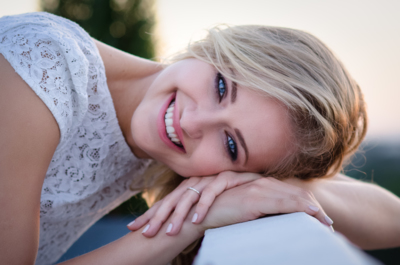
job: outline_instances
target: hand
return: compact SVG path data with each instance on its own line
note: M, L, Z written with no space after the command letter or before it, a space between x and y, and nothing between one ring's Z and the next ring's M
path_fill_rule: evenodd
M270 177L258 179L249 183L233 188L222 193L214 202L208 212L204 221L200 224L204 230L211 228L219 227L242 222L253 220L266 215L273 214L300 212L304 212L314 217L327 226L331 226L333 222L327 216L318 202L312 193L304 189L278 180Z
M138 229L147 224L142 233L147 237L152 237L156 235L162 225L169 217L173 210L172 218L167 230L167 235L175 235L179 233L183 222L193 205L197 203L192 221L194 223L201 223L206 215L209 208L212 204L216 197L224 191L232 188L255 180L261 178L260 174L248 173L239 173L227 171L221 173L216 176L202 177L192 177L183 181L177 188L163 199L155 204L144 214L128 225L128 228L133 231ZM189 186L201 192L198 194L192 190L188 190Z

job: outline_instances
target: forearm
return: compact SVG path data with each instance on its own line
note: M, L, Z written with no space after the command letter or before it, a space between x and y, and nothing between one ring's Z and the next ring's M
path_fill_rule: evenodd
M141 234L142 229L132 232L121 238L103 247L79 257L62 263L63 265L82 264L145 264L166 264L176 256L191 243L202 236L204 232L200 225L193 225L187 217L182 228L179 234L175 236L169 236L165 234L169 221L165 222L159 233L155 237L147 238Z
M326 212L333 220L335 229L346 236L352 242L364 249L372 249L396 247L400 246L400 199L386 190L376 185L348 179L344 176L340 176L332 179L320 180L309 182L303 182L303 187L311 190Z

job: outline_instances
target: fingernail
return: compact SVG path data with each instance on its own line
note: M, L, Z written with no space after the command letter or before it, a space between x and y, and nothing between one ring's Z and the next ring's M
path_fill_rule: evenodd
M196 222L196 221L198 217L198 215L199 214L195 213L192 218L192 223Z
M135 220L131 222L126 226L132 226L130 225L134 224Z
M307 206L310 207L308 208L315 212L318 212L319 210L319 208L315 206L311 205Z
M151 224L147 224L143 231L141 232L144 233L149 229L150 225Z
M332 219L330 218L326 215L325 217L325 221L329 224L327 225L332 225L333 223Z
M330 226L331 231L334 232L335 232L334 228L332 227L334 226Z
M167 228L166 233L172 232L171 231L173 227L172 223L170 223Z

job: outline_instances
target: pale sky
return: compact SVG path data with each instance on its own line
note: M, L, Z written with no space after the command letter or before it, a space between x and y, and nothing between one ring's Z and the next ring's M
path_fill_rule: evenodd
M202 30L218 23L239 24L262 24L289 27L304 30L315 35L328 45L339 57L362 88L367 103L370 120L369 137L384 140L390 138L400 139L400 0L262 0L157 0L158 26L156 33L159 39L161 56L177 51L186 45L190 39L194 39L202 34ZM5 1L0 2L0 16L38 10L37 0L21 0Z

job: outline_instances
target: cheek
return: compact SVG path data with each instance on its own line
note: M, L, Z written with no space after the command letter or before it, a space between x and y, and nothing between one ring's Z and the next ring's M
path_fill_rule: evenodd
M151 157L157 160L156 156L166 148L163 148L164 143L162 141L159 137L157 127L157 118L158 110L153 110L144 104L145 105L139 105L132 117L130 126L131 128L131 136L134 143L135 148L137 148Z
M223 155L220 150L216 150L211 148L198 148L192 155L190 158L190 161L188 161L188 165L190 165L187 170L190 176L205 176L214 175L219 173L227 169L226 161Z

